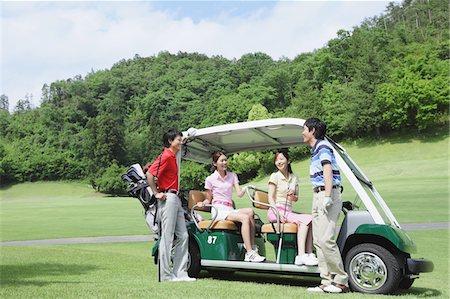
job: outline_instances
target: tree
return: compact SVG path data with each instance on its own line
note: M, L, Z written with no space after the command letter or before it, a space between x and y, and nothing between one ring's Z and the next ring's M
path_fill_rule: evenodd
M10 119L9 110L9 100L7 96L3 94L0 97L0 128L2 128L0 132L0 137L5 136L6 136L6 129L8 128Z
M263 76L264 73L273 65L273 61L271 57L264 53L258 52L256 53L251 53L243 55L236 63L237 74L239 84L245 83L249 83L250 81Z
M291 71L289 61L284 61L272 67L263 75L262 82L260 85L262 87L271 87L271 98L263 101L262 103L269 111L273 112L282 111L286 109L292 102L294 95L294 90L296 81Z
M377 91L376 97L383 111L383 119L393 128L400 128L406 126L422 129L426 128L435 123L436 116L440 114L447 114L449 107L449 90L448 61L440 59L439 55L440 51L438 46L430 44L413 44L405 49L406 56L402 58L397 58L389 79L386 83L381 84Z
M4 94L3 93L0 97L0 110L9 111L9 98Z
M17 113L21 113L26 111L31 110L31 103L28 96L24 99L19 99L14 109L14 112Z
M258 120L270 118L271 117L266 107L265 108L262 104L256 103L258 104L254 104L249 112L248 117L248 121Z

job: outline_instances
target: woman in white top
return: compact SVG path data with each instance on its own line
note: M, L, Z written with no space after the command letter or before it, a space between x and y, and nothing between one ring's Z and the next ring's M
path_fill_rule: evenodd
M312 215L306 214L296 213L292 211L292 203L298 201L298 178L292 171L287 151L278 151L275 155L275 164L278 171L272 174L269 180L269 190L268 195L270 204L275 205L280 216L280 223L294 223L298 225L297 238L297 242L298 254L295 259L295 264L311 266L318 265L318 261L312 250L312 233L311 229ZM272 222L277 222L277 217L273 210L268 209L268 220Z

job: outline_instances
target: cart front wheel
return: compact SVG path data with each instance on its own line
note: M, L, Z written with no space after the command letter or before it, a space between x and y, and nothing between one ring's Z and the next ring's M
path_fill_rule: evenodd
M399 289L403 289L405 290L410 288L414 282L415 279L413 278L407 277L403 277L400 282L399 285Z
M366 243L357 245L348 252L345 259L345 267L349 276L349 286L355 291L364 293L385 294L394 292L398 287L401 277L400 267L394 255L384 248L378 245Z

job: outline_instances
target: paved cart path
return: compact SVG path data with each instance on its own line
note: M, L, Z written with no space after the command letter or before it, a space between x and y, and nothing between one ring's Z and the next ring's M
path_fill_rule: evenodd
M14 241L0 242L0 246L16 246L39 245L75 244L100 243L109 243L132 242L144 242L153 241L157 235L154 234L147 235L116 236L92 237L64 238L58 239L31 240L21 241ZM450 222L435 222L433 223L417 223L403 224L402 228L406 230L421 230L444 229L450 229Z

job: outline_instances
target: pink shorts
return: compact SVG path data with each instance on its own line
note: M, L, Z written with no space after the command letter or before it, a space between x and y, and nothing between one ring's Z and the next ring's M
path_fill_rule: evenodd
M285 216L286 220L286 222L291 223L295 223L297 224L302 223L306 225L310 224L312 220L312 215L306 214L302 214L294 212L289 207L286 209L283 207L277 206L280 216ZM277 222L277 217L275 213L274 213L272 209L268 209L268 218L270 222Z

